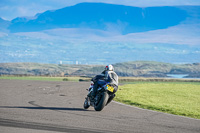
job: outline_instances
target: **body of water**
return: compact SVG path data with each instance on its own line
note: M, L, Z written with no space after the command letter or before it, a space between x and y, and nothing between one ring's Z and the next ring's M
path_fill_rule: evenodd
M185 78L183 77L190 75L188 74L168 74L166 75L170 78Z

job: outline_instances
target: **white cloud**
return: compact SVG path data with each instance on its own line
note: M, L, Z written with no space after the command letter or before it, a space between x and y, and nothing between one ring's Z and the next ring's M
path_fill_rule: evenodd
M123 40L128 41L136 43L160 43L179 44L185 44L189 45L200 46L199 41L200 43L200 36L199 38L200 32L200 24L181 24L176 26L175 26L167 28L168 29L162 29L145 32L139 33L133 33L122 36L116 36L112 38L109 38L112 40L125 41Z

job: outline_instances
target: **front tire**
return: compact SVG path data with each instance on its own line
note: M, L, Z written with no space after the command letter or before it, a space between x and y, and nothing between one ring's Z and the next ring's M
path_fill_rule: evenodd
M96 111L101 111L105 106L108 100L109 96L107 92L103 92L101 96L100 100L97 105L95 103L94 108Z
M84 104L83 105L84 109L88 109L90 106L88 102L88 98L86 98Z

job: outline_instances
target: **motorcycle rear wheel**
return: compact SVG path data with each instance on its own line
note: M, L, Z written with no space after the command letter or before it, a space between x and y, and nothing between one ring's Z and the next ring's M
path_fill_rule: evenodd
M100 100L97 105L95 103L94 108L96 111L101 111L105 106L107 103L109 96L107 92L103 92L101 96Z

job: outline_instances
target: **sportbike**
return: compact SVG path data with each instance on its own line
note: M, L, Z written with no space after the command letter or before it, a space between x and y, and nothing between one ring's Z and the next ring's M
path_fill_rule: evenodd
M92 80L89 89L87 89L88 93L87 97L85 99L84 106L83 104L84 109L88 109L90 106L95 107L93 108L97 111L100 111L107 105L112 101L115 96L115 91L114 87L110 86L112 85L107 84L101 87L98 87L97 92L97 93L94 99L91 98L91 92L92 94L94 84Z

